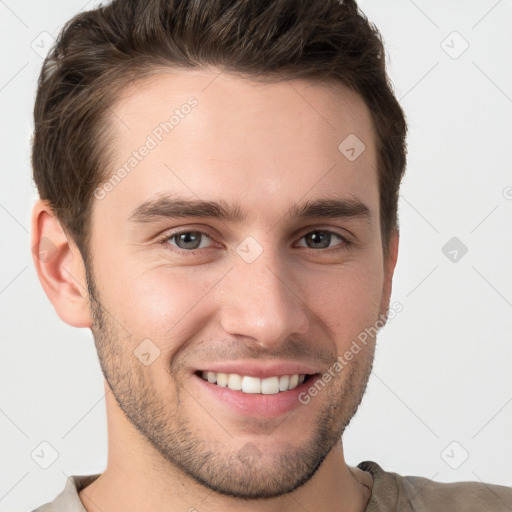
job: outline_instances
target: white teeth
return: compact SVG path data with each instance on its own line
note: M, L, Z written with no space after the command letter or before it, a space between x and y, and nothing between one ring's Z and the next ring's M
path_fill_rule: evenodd
M224 373L217 373L217 385L221 386L222 387L226 387L228 384L228 374Z
M305 378L305 374L298 374L278 376L274 376L262 379L251 376L242 376L238 374L234 374L218 373L210 371L203 371L201 375L203 379L222 387L226 387L232 390L239 391L250 394L274 394L293 389L304 382Z
M290 376L289 389L293 389L296 387L297 387L299 379L299 375L295 374Z
M228 379L227 387L232 390L241 390L242 388L242 378L240 375L236 374L229 374Z
M279 378L279 389L280 391L284 391L288 390L289 380L290 380L288 375L284 375Z
M261 379L255 377L245 376L242 379L242 391L245 393L261 393Z
M279 379L276 375L276 377L271 377L264 379L261 380L261 393L264 394L277 394L279 391Z

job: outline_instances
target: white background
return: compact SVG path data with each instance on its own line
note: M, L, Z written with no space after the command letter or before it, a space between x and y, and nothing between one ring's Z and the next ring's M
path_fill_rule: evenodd
M512 244L512 0L361 0L360 7L384 34L390 75L409 122L409 158L400 202L401 244L392 297L403 305L403 311L381 331L373 373L365 399L343 438L349 465L374 459L386 470L406 475L419 475L443 482L467 480L512 485L512 476ZM1 151L0 223L1 231L0 300L1 324L0 391L0 511L26 511L53 499L64 487L66 475L100 473L107 463L106 421L101 373L90 330L68 327L57 316L40 285L32 263L29 232L31 208L35 198L29 159L32 113L36 82L50 34L55 37L64 22L83 8L92 8L97 2L1 0L0 5L0 54ZM40 468L30 455L45 440L58 452L58 459L47 469ZM454 236L468 247L468 252L455 263L444 255L441 248Z

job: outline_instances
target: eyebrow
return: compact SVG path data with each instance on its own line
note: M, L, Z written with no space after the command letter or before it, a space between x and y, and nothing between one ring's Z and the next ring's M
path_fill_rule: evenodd
M133 210L129 217L130 222L141 223L148 223L162 219L185 218L193 217L218 219L223 221L238 222L244 221L247 217L238 203L228 204L222 200L218 201L190 200L165 195L153 200L145 202ZM369 221L371 212L369 208L357 198L351 197L342 199L330 199L324 198L292 205L285 216L293 220L301 220L317 218L335 219L346 218L361 218Z

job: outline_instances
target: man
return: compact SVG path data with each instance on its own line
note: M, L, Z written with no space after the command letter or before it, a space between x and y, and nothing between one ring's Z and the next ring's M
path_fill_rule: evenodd
M109 440L108 466L102 474L70 477L61 495L37 511L246 511L511 510L512 490L502 486L477 483L438 484L421 477L401 477L368 460L352 468L345 463L341 436L360 404L372 367L377 332L389 315L392 280L398 252L397 197L406 161L404 117L387 80L381 39L352 1L119 1L79 15L66 26L42 70L36 102L33 153L34 176L41 198L33 209L33 243L47 257L34 259L40 281L61 319L75 327L91 327L105 381Z

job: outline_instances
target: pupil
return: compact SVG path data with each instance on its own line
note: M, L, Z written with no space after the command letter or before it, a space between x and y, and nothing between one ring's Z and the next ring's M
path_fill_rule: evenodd
M325 248L329 246L330 238L330 234L327 233L322 231L317 231L309 235L309 239L315 244L319 244L320 243L322 248Z
M178 246L181 248L192 249L196 249L198 245L197 242L199 238L198 234L193 234L193 232L191 233L182 233L179 237L178 242ZM181 245L182 241L186 246L184 247ZM189 244L192 244L192 247L189 246Z

